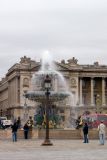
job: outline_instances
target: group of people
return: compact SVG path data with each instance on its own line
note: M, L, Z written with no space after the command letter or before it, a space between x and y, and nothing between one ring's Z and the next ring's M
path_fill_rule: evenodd
M12 130L12 138L13 142L16 142L17 140L17 134L18 126L17 122L13 122L15 123L11 126ZM29 127L27 123L26 123L23 128L24 132L24 138L27 139L28 139L28 137Z
M98 126L99 138L100 145L104 145L105 141L105 131L106 127L104 123L103 122L102 120ZM86 121L83 126L83 134L84 142L82 143L89 143L88 133L89 129L88 124Z
M102 120L98 126L99 136L99 141L101 145L104 145L105 141L105 131L106 127L104 123L103 122ZM83 143L89 143L89 139L88 135L89 131L89 127L87 122L84 122L83 127L83 141L84 139ZM15 121L13 125L11 126L12 130L12 138L13 142L16 142L17 140L17 132L18 128L20 128L18 121ZM31 123L29 119L27 123L26 122L23 128L24 132L24 138L27 139L28 139L28 135L29 131L32 127L33 123L31 120Z
M15 121L11 127L12 131L12 138L13 142L16 142L17 140L17 132L20 127L19 123L17 122L19 121ZM27 139L28 139L29 131L30 130L32 129L32 123L33 123L31 119L27 121L23 127L24 134L24 138ZM31 122L30 123L30 121L31 121Z

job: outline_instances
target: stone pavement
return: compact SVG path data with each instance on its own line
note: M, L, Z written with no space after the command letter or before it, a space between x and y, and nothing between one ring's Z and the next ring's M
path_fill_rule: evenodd
M98 140L90 140L90 143L86 144L83 143L82 140L50 140L52 141L54 145L52 146L41 146L43 140L25 140L21 139L16 142L12 142L11 140L0 140L0 160L106 160L107 158L107 142L104 146L100 145L99 144Z

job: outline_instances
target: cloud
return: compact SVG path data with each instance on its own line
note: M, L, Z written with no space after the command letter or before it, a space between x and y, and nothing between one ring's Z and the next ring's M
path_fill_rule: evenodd
M0 60L2 61L0 64L0 74L6 73L9 68L15 63L19 61L22 56L26 55L34 59L40 60L42 54L45 50L49 50L56 60L67 59L72 58L73 56L80 60L78 62L87 64L97 60L101 62L107 64L106 60L107 56L106 57L107 47L107 23L106 19L107 15L107 1L105 0L56 0L52 1L48 0L1 0L0 3Z

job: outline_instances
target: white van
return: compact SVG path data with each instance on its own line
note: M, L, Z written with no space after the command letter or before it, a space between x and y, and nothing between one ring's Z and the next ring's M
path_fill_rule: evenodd
M7 119L7 117L0 117L0 125L4 128L10 127L12 125L12 121Z

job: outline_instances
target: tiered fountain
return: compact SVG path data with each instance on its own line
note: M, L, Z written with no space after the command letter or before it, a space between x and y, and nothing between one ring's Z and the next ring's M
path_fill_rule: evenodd
M40 71L36 72L33 76L32 81L32 86L33 90L32 91L28 91L24 96L30 100L35 101L41 103L44 107L45 112L46 116L46 137L44 142L43 145L52 145L52 144L49 139L49 107L58 102L62 101L70 96L71 96L71 94L68 90L68 88L65 80L63 76L60 72L56 71L56 70L51 57L50 56L48 52L46 52L43 56L42 63Z

